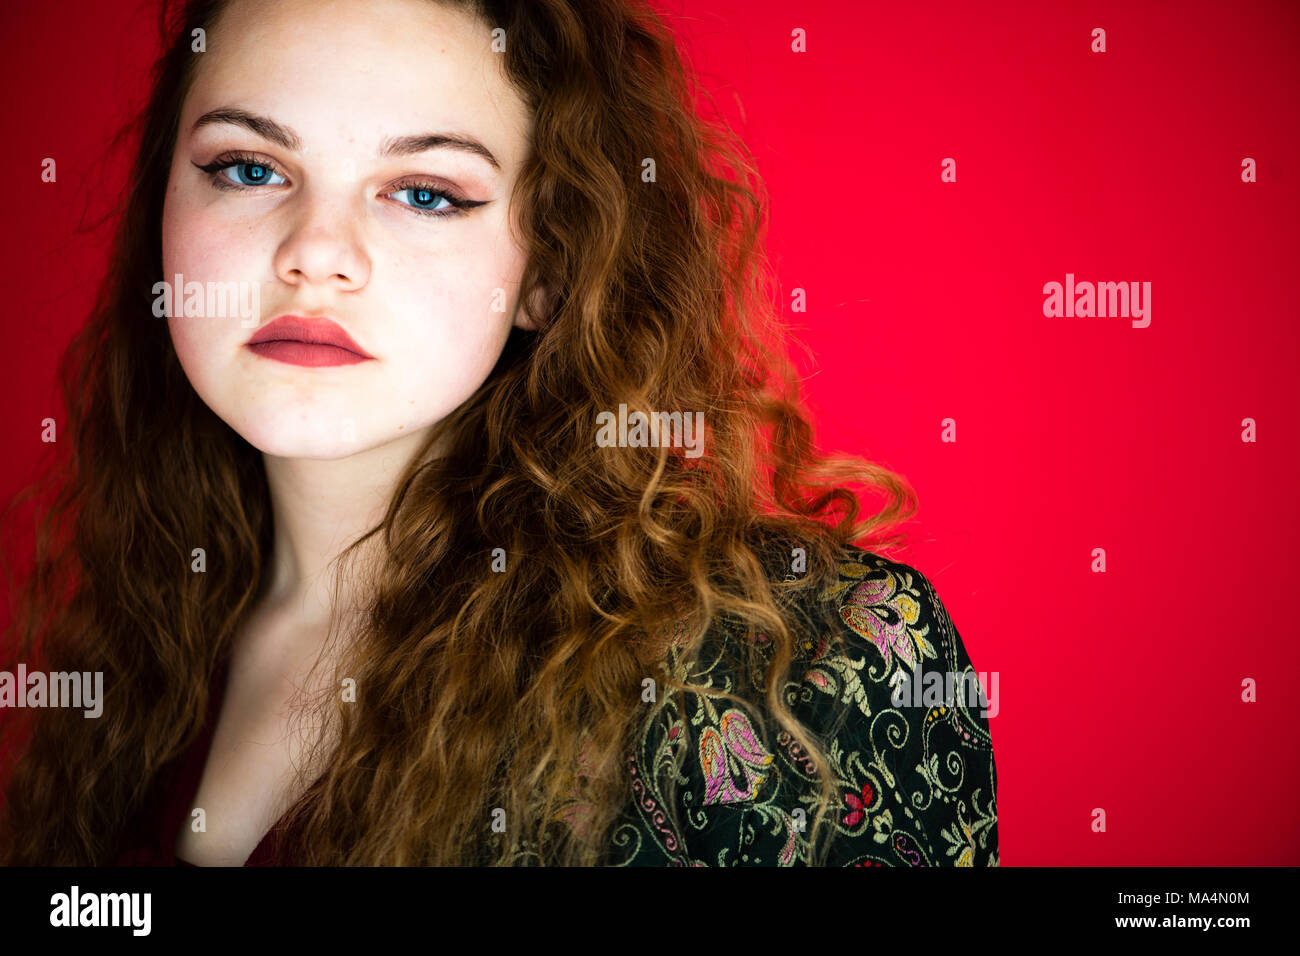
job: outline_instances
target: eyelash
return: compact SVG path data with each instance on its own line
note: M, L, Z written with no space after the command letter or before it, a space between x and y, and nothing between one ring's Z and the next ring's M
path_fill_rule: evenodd
M406 190L417 190L426 191L449 202L452 208L438 210L425 208L407 203L399 203L419 215L426 217L445 218L463 215L467 210L486 204L486 201L468 200L452 190L426 181L414 180L403 180L396 184L389 192L400 192ZM273 163L247 153L232 152L222 154L208 164L193 164L208 175L214 187L218 189L245 192L261 188L236 183L220 174L227 169L244 165L265 167L273 175L283 175Z

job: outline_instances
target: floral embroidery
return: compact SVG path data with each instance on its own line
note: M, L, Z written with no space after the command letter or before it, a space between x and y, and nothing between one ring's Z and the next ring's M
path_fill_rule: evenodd
M815 628L801 644L803 662L782 697L798 719L819 736L842 800L825 824L834 828L828 866L998 866L996 771L987 719L960 700L947 706L895 705L891 695L901 679L921 666L962 674L974 668L960 637L930 583L913 568L854 547L839 565L839 580L823 594L830 619L807 613L805 620L839 621L834 642ZM634 800L624 822L615 830L610 865L806 865L810 860L809 833L816 807L817 781L809 754L769 715L764 702L745 697L765 717L762 725L725 699L669 691L654 719L646 722L633 762ZM688 681L735 692L737 675L727 670L720 655L702 655ZM756 729L760 725L775 736L771 743Z
M757 771L773 762L773 756L763 748L747 716L739 710L731 709L722 714L722 731L709 727L702 732L700 746L700 762L705 774L705 805L717 803L735 803L754 799L765 776ZM747 777L743 790L736 787L729 764L731 757L740 764Z
M843 817L843 822L850 827L859 823L866 815L866 811L874 799L874 791L870 783L864 783L861 788L860 795L851 792L846 795L845 800L851 811Z
M920 617L919 593L911 584L912 574L907 574L902 582L889 570L873 571L868 567L854 561L840 565L841 576L866 579L855 586L840 608L840 614L845 623L857 633L872 640L884 658L886 669L892 669L895 654L913 672L916 668L919 648L922 656L934 658L934 649L925 638L929 628L915 629ZM841 592L849 583L843 582L831 590L832 594Z

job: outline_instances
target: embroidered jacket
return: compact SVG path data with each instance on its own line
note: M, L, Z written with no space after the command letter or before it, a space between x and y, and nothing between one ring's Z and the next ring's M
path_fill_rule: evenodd
M817 730L841 798L833 816L834 836L825 866L998 866L996 770L988 721L987 679L980 683L958 632L929 581L914 568L854 547L839 565L838 581L822 596L843 640L838 650L815 614L803 614L809 629L795 671L803 679L787 683L783 700L804 725ZM766 735L731 701L670 689L661 712L646 725L632 764L634 809L614 831L609 865L806 865L816 785L805 753L762 705ZM720 652L703 659L685 682L732 689L733 679ZM918 668L943 680L916 678Z

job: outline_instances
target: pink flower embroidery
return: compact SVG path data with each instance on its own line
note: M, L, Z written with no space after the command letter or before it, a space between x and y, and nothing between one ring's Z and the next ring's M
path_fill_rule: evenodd
M874 791L870 783L864 783L861 789L860 795L849 792L845 797L845 801L851 811L843 817L843 824L850 826L855 826L865 818L867 808L874 799Z
M704 804L733 803L755 799L760 785L767 777L758 771L773 761L773 756L762 746L747 716L741 710L731 709L722 714L720 728L708 727L702 732L700 742L700 759L705 778L705 791ZM729 766L732 762L738 763L744 776L743 789L737 787Z
M872 640L876 645L884 659L887 667L892 667L894 654L914 672L916 667L916 649L907 625L916 623L919 617L919 609L913 599L905 593L894 593L892 576L865 579L855 587L840 608L841 619L857 633Z

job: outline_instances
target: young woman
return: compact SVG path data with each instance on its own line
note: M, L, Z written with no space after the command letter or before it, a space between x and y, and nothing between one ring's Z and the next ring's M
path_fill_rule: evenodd
M55 473L35 564L15 616L12 660L30 671L103 673L102 716L60 707L1 711L13 742L0 834L6 864L364 864L997 865L996 772L980 696L920 697L920 669L968 679L972 663L932 587L918 571L855 544L886 549L915 506L906 481L863 460L818 455L779 336L761 240L763 192L739 143L698 117L672 38L650 12L621 0L456 3L431 0L197 0L164 12L166 33L102 301L63 366L70 454ZM866 517L850 481L886 496L882 510Z

